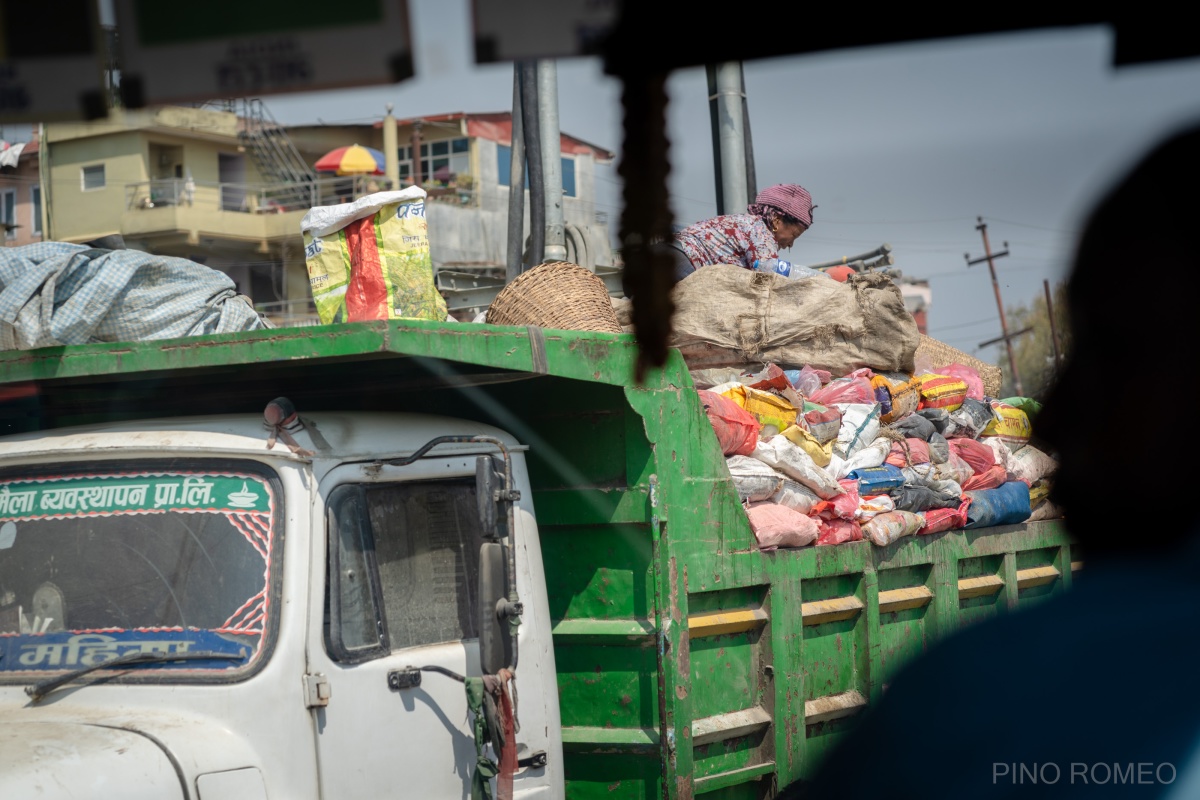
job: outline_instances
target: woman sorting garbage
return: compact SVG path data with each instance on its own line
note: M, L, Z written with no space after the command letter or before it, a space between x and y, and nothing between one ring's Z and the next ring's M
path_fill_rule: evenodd
M778 184L760 192L745 214L725 215L697 222L676 233L672 241L663 244L676 259L676 281L681 280L701 267L713 264L730 264L795 278L822 275L819 271L781 261L778 257L780 249L789 249L798 237L811 227L814 206L809 192L799 185Z

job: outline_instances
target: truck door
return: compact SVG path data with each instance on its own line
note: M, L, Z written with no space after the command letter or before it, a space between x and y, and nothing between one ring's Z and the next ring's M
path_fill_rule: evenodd
M421 670L419 685L411 685L412 668L435 667L458 675L479 676L478 633L480 613L476 597L482 530L476 498L475 455L423 459L407 466L346 465L333 470L322 482L323 515L316 530L326 530L324 549L314 561L326 563L323 574L313 576L316 585L324 584L321 630L310 627L308 682L323 682L329 704L313 708L323 798L468 798L477 758L464 685L439 671ZM550 746L549 733L558 730L557 698L548 704L542 696L554 690L553 660L546 665L531 640L527 659L518 665L519 718L518 757L524 761L513 782L516 797L561 797L561 751ZM529 514L518 514L518 539L533 538L539 572L540 558ZM520 643L536 638L537 612L522 624ZM529 598L527 558L516 578L521 595ZM538 754L553 750L560 762L548 768ZM549 640L547 611L544 638Z

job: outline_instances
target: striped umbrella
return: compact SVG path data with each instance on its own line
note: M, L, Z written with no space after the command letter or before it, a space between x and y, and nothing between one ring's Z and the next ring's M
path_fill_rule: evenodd
M385 155L378 150L354 144L354 145L338 148L329 152L316 161L314 167L319 172L330 172L339 175L368 174L381 175L385 174Z

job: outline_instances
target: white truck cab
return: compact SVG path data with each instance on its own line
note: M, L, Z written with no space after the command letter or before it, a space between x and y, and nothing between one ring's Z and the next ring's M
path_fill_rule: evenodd
M130 422L0 438L0 784L4 798L186 798L193 800L292 798L455 798L468 796L478 753L462 677L517 656L517 798L562 798L564 781L558 697L542 561L522 447L505 432L471 421L407 414L317 413L290 429L266 430L262 416L229 416ZM479 596L497 585L497 568L520 616L515 649L501 626L479 635L506 600ZM490 462L509 504L478 497ZM423 451L438 436L452 438Z

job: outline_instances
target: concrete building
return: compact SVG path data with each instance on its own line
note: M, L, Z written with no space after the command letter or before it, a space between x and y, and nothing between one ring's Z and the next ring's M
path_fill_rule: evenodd
M8 246L21 246L42 241L42 191L39 180L39 143L35 136L31 141L14 143L0 142L0 221L3 231L3 245Z
M383 124L279 126L255 99L215 108L169 107L137 111L114 110L106 120L84 123L46 124L41 153L48 239L80 243L119 233L132 249L184 257L227 273L264 313L283 324L314 321L299 222L310 206L332 204L390 187L382 176L317 176L310 165L334 148L356 143L381 149ZM409 186L420 170L421 184L429 193L428 217L432 255L440 285L459 311L486 304L502 280L506 252L511 115L454 113L399 122L401 183ZM595 165L612 163L613 153L566 134L561 137L568 258L615 275L606 217L595 210Z

